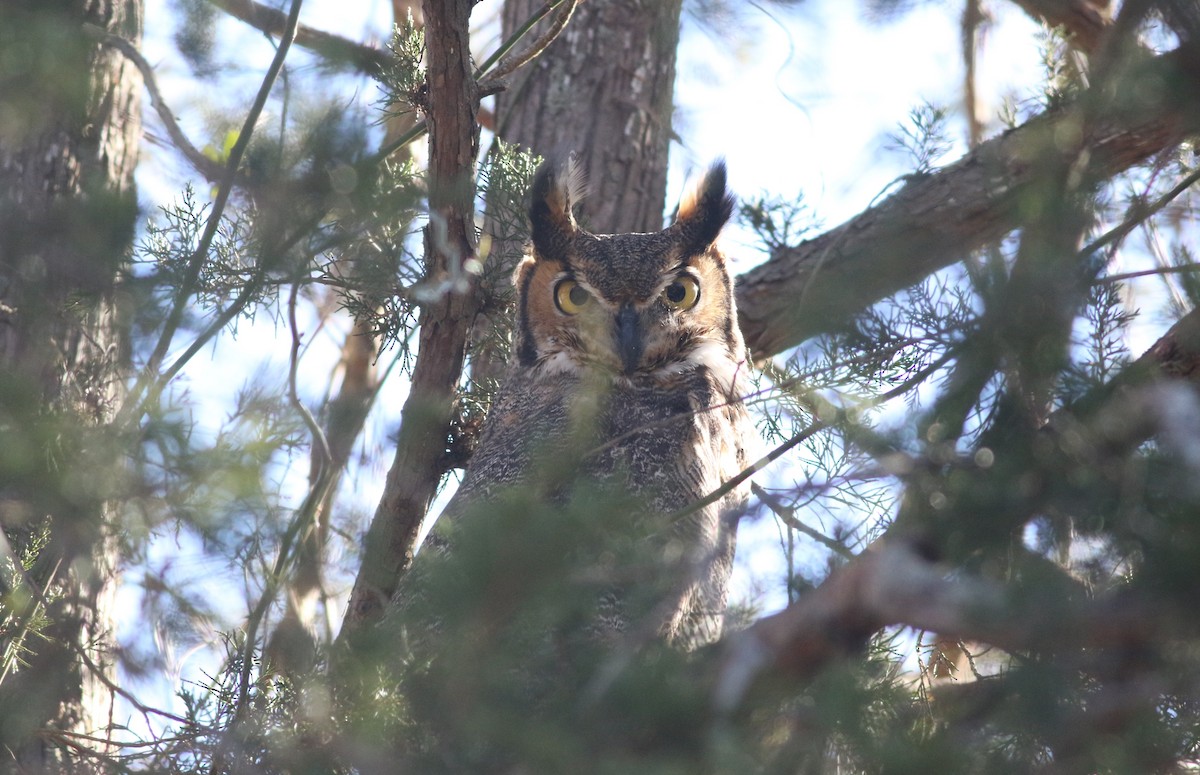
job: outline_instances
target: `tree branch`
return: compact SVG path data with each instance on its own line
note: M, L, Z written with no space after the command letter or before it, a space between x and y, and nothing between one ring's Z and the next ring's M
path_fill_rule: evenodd
M355 69L373 77L378 77L392 62L392 58L388 52L300 24L295 33L296 44L320 54L328 61L336 63L346 63ZM279 11L252 0L209 0L216 6L232 16L267 34L280 37L286 28L286 15Z
M170 377L160 376L158 371L165 358L186 311L188 298L193 292L213 241L216 236L227 203L236 180L242 159L294 39L302 0L294 0L286 18L280 42L222 171L216 196L196 248L188 259L183 277L176 289L170 310L154 348L126 399L119 416L120 420L140 416L144 392L156 384L164 384Z
M1133 604L1115 595L1067 609L1033 600L1016 605L1003 584L976 576L948 577L948 571L926 560L906 546L878 543L849 563L834 570L822 585L783 610L726 639L716 672L712 698L714 710L723 716L735 710L760 676L806 678L833 661L860 650L874 633L892 625L939 632L945 637L985 642L1012 652L1042 649L1132 647L1161 639L1163 622L1172 621L1145 603Z
M474 199L474 161L478 154L479 130L476 120L479 93L469 58L469 18L473 0L425 0L429 101L428 122L430 134L429 173L430 224L425 228L425 250L428 269L422 293L429 301L423 305L419 325L419 345L409 396L404 406L394 462L387 476L384 493L367 534L362 566L356 580L341 631L347 636L380 618L413 556L420 527L441 479L455 388L461 376L468 333L477 308L477 275L466 268L475 255Z
M1150 87L1164 89L1168 94L1136 107L1114 110L1096 125L1081 128L1070 110L1047 113L983 144L957 162L932 175L912 178L897 193L838 227L800 245L775 250L769 260L739 276L737 290L740 326L756 359L761 360L832 329L860 310L963 258L970 251L998 239L1022 224L1021 201L1040 183L1043 167L1032 162L1049 146L1062 156L1079 152L1077 143L1059 143L1063 138L1080 137L1091 158L1090 171L1099 178L1111 177L1174 145L1200 128L1194 97L1200 90L1200 67L1195 66L1196 51L1182 49L1158 57L1126 77L1139 79L1127 90L1136 93Z
M504 78L539 56L558 36L565 27L580 0L555 0L546 4L542 10L534 14L524 27L514 35L512 43L507 42L480 69L480 73L484 73L495 57L501 56L556 5L566 2L548 29L519 54L504 56L481 84L481 91L499 90L499 86Z
M1012 0L1015 4L1022 8L1029 16L1051 27L1061 27L1067 32L1071 43L1086 53L1094 53L1098 48L1106 32L1113 24L1108 0Z
M1150 642L1161 635L1152 624L1172 619L1117 599L1089 602L1071 612L1015 609L1007 603L1003 585L969 577L947 578L947 572L916 554L901 527L832 573L819 587L781 611L726 639L715 679L713 701L718 713L731 712L762 674L809 677L834 660L858 651L874 633L888 626L905 625L938 632L947 637L986 642L1011 651L1050 645L1079 647ZM1045 432L1072 435L1076 447L1087 447L1101 454L1123 454L1158 433L1165 447L1189 463L1200 465L1189 450L1195 435L1196 388L1200 388L1200 311L1191 311L1112 381L1083 400L1052 415ZM1191 383L1183 389L1177 380Z

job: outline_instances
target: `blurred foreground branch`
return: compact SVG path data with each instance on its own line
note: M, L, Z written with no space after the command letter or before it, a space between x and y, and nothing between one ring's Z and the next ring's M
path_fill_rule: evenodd
M1091 53L1095 52L1099 46L1105 33L1112 25L1111 7L1109 0L1012 0L1015 4L1022 8L1027 14L1051 27L1061 27L1066 31L1072 43L1084 52Z
M388 52L300 24L295 35L295 42L302 47L315 51L331 62L345 62L361 72L377 77L383 70L392 65L392 58ZM286 28L286 13L251 0L209 0L215 5L234 17L269 35L279 37Z
M1069 610L1012 605L1003 584L968 575L951 575L916 548L918 535L902 514L887 536L831 574L820 586L780 612L760 620L746 630L727 638L714 684L714 705L719 712L732 711L758 679L777 680L782 674L806 679L833 661L860 651L872 636L886 627L900 625L933 631L952 638L980 641L1012 651L1043 648L1130 647L1162 638L1162 624L1178 618L1159 616L1147 602L1134 605L1116 595L1083 602ZM1187 440L1176 438L1193 430L1200 386L1200 310L1193 310L1107 385L1072 406L1054 413L1041 432L1055 439L1069 439L1070 445L1096 456L1127 452L1156 434L1165 448L1193 463Z

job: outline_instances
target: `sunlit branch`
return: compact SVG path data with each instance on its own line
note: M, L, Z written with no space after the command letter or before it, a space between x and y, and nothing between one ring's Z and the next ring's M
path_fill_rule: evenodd
M1054 148L1047 143L1067 126L1079 133L1078 115L1069 110L1046 113L1013 130L985 142L962 159L927 176L911 179L897 192L843 224L797 246L774 250L769 260L737 277L737 302L741 330L756 359L766 359L819 334L833 330L858 311L909 286L1022 225L1022 209L1015 204L1040 184L1042 166L1031 163L1030 148ZM1082 144L1090 156L1090 175L1109 178L1178 143L1200 126L1197 116L1185 112L1183 94L1197 89L1197 72L1185 65L1196 44L1140 64L1131 84L1143 79L1180 88L1145 111L1093 115L1082 131ZM1080 99L1103 102L1095 87Z
M834 570L823 584L783 610L725 639L712 695L713 708L721 716L735 711L753 685L766 674L775 682L787 675L796 678L810 677L830 662L862 648L872 635L888 626L904 626L941 633L948 637L986 642L1009 651L1073 648L1133 647L1136 643L1150 643L1162 635L1152 623L1158 620L1147 608L1109 597L1078 607L1069 615L1057 609L1014 604L1003 584L976 576L949 573L947 569L925 559L905 545L878 542L845 565Z

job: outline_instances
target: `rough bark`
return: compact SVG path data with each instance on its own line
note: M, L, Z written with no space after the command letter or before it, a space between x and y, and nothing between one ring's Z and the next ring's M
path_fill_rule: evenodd
M962 159L930 175L909 179L898 192L839 226L797 246L776 250L769 260L738 277L737 296L741 328L755 359L764 359L838 326L854 313L965 257L969 252L1004 236L1023 223L1022 201L1040 186L1046 149L1054 149L1064 160L1079 152L1081 142L1091 157L1090 169L1097 178L1109 178L1173 146L1200 128L1194 101L1185 97L1200 91L1200 73L1185 50L1157 57L1119 87L1152 96L1143 102L1112 110L1094 126L1079 127L1077 114L1065 109L1038 116L1020 127L984 143Z
M519 144L541 155L574 151L588 176L588 195L579 210L584 226L597 233L654 231L662 228L681 0L651 3L628 0L591 0L580 4L568 26L537 60L512 76L509 89L497 96L497 134L507 142ZM511 0L503 6L503 38L510 36L542 3L538 0Z
M478 305L473 274L464 270L464 263L475 256L474 197L474 164L478 151L479 131L476 119L478 96L470 55L468 22L472 5L471 0L425 1L423 9L426 24L429 144L430 225L425 229L426 291L435 297L421 308L418 356L412 374L410 395L403 408L395 458L386 478L385 490L367 534L363 563L354 586L342 630L348 634L378 619L396 589L401 574L413 559L417 534L446 466L444 461L454 392L462 371L468 333Z
M105 734L112 699L103 682L112 665L107 602L115 585L114 533L100 483L115 472L87 467L114 464L97 429L107 422L119 396L127 345L118 323L115 280L132 236L136 211L132 180L141 135L139 73L118 51L98 45L84 27L88 24L136 43L141 39L141 0L77 0L65 3L8 3L0 13L0 200L0 412L19 421L6 423L8 438L37 437L33 417L45 418L61 432L32 457L59 458L42 470L35 464L20 475L6 462L2 508L6 536L18 548L47 524L49 539L23 584L39 585L49 623L38 635L9 630L1 642L6 650L22 639L26 664L7 674L0 685L0 733L6 758L28 771L80 770L61 744L70 733ZM89 489L71 493L70 470Z

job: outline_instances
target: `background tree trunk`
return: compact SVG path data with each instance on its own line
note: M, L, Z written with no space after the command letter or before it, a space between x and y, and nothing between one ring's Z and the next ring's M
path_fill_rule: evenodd
M109 603L115 582L114 530L106 521L104 484L114 479L90 466L111 465L118 456L104 453L105 436L97 431L109 420L120 393L128 342L117 320L116 277L130 246L136 215L133 175L141 133L139 74L118 52L97 42L107 32L138 43L142 18L141 0L85 0L48 4L32 1L6 4L0 15L0 365L0 411L21 418L46 417L45 434L26 439L28 458L0 463L0 515L6 535L7 560L34 556L32 543L47 541L22 581L33 599L23 611L9 610L2 642L6 669L0 682L0 734L5 750L25 771L79 770L65 753L63 733L102 733L112 710L103 674L111 669ZM48 619L38 634L31 634L38 606ZM11 660L20 651L22 666ZM96 669L85 666L83 653Z
M535 62L515 73L509 89L497 97L497 133L504 141L521 145L541 155L574 151L588 176L588 195L581 207L582 223L592 231L603 233L653 231L661 228L672 114L681 0L651 3L622 0L590 0L579 5L570 23ZM538 0L511 0L505 4L502 19L504 40L513 34L542 3Z

